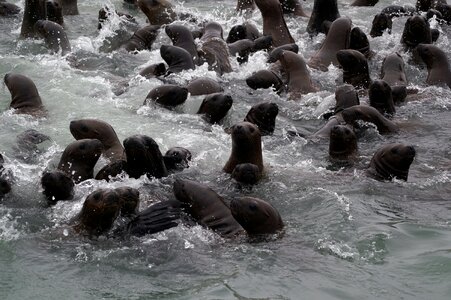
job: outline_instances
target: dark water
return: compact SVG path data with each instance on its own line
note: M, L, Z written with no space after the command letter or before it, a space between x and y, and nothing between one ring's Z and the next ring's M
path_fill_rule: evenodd
M333 170L327 156L328 142L286 137L286 131L295 128L319 129L323 122L318 116L332 105L335 87L341 83L341 71L333 66L327 73L311 70L312 76L321 88L320 92L303 96L300 101L289 101L268 90L253 92L243 80L253 72L267 67L265 53L256 53L242 67L233 61L234 72L219 78L205 66L173 77L180 85L200 75L219 79L235 101L225 127L242 119L252 105L262 100L272 100L280 106L275 135L263 138L263 155L268 173L266 178L251 190L239 190L229 176L220 172L230 153L231 140L221 126L209 126L194 114L203 97L190 97L185 105L174 112L160 108L140 107L149 90L162 83L156 79L146 80L135 76L144 65L161 61L158 48L170 42L164 33L160 34L151 51L143 51L135 55L117 52L107 53L101 51L104 40L120 25L117 17L100 32L96 31L98 10L104 3L135 15L140 24L146 24L142 13L122 7L122 1L87 1L79 0L80 16L65 17L66 26L76 59L88 62L86 68L73 68L63 56L49 55L41 40L18 40L21 18L0 18L0 74L20 72L34 79L48 112L48 117L39 119L13 114L7 110L11 96L5 87L0 90L0 123L1 151L15 178L12 192L0 203L0 299L357 299L449 299L451 294L451 228L450 224L451 160L451 92L446 88L425 86L426 69L407 64L409 85L420 90L407 104L397 108L395 119L403 128L399 134L381 136L375 129L368 129L359 140L359 161L355 168ZM173 176L161 180L129 179L112 183L86 181L76 186L75 202L60 202L52 208L45 207L39 182L42 171L55 166L65 146L73 140L68 128L70 120L90 117L102 119L113 125L121 140L133 134L147 134L158 142L162 151L177 145L191 149L194 157L190 168L178 175L206 183L228 199L244 194L262 198L272 203L279 211L287 227L282 238L260 243L249 243L246 239L226 240L201 227L180 226L158 234L127 240L106 239L92 240L72 234L67 225L80 209L86 196L95 189L128 185L141 190L141 209L153 202L172 197ZM378 147L389 142L401 142L415 146L417 155L411 167L408 182L381 182L365 177L363 170ZM178 5L179 11L188 11L202 19L215 20L222 24L226 32L244 19L234 13L235 1L190 1ZM406 17L394 19L392 35L369 39L375 54L370 64L372 78L378 78L382 58L400 48L399 41ZM53 139L39 146L40 152L24 160L15 149L17 135L30 127L47 134ZM368 33L374 15L391 2L383 1L371 8L354 8L347 6L351 1L338 1L341 14L352 18L353 24ZM305 31L308 18L290 18L286 21L306 60L314 53L324 36L309 39ZM446 51L449 47L450 29L438 26L441 34L437 45ZM122 79L130 82L130 89L118 98L112 91ZM250 18L261 29L261 16L257 10ZM310 11L314 1L308 0L302 4ZM410 55L402 53L404 60L408 62ZM101 159L96 169L107 163Z

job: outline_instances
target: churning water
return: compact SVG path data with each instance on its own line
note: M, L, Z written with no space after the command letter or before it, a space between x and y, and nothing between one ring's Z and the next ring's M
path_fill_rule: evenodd
M359 140L359 163L351 169L333 169L328 159L328 140L312 141L297 137L287 138L286 131L295 128L314 130L325 122L317 117L333 104L334 88L342 82L340 69L331 67L328 73L311 70L313 79L321 88L319 92L303 96L300 101L290 101L268 90L252 91L243 80L255 71L268 67L265 53L257 52L243 65L233 62L234 72L219 77L205 66L170 77L182 85L194 77L205 76L219 80L235 102L223 126L242 120L252 105L263 100L276 102L280 109L274 135L263 137L263 156L268 176L252 189L242 190L221 170L230 153L231 141L221 126L209 126L195 112L203 97L190 97L184 105L172 111L157 107L141 107L148 91L162 83L157 79L146 80L136 75L145 65L160 62L159 47L171 42L162 30L150 51L142 51L137 54L101 51L105 41L113 36L121 23L118 17L112 19L101 31L97 30L97 12L104 5L132 14L142 26L146 19L141 12L123 7L122 1L79 0L80 16L65 16L66 30L80 67L72 66L64 56L50 55L41 40L19 40L21 18L0 18L0 75L10 72L23 73L35 82L48 112L48 118L37 118L14 114L8 110L10 95L6 87L0 88L0 150L14 176L12 191L0 202L0 299L361 299L449 299L451 292L451 148L451 90L425 85L427 69L407 63L408 84L420 91L404 105L397 108L395 119L403 127L400 133L386 136L370 128ZM285 233L281 238L253 244L245 239L227 240L200 226L179 226L158 234L124 240L100 238L92 240L72 234L67 228L88 194L98 188L128 186L138 188L141 193L141 210L156 201L172 198L172 184L175 176L181 176L208 184L227 199L242 195L248 195L265 199L278 209L285 223ZM41 171L54 167L66 145L73 140L69 130L69 121L81 118L97 118L109 122L122 140L133 134L145 134L154 138L163 152L173 146L187 147L194 154L190 168L160 180L122 178L119 182L86 181L76 186L74 201L60 202L52 207L46 207L40 184ZM411 167L408 182L381 182L365 177L363 170L378 147L389 142L401 142L415 146L417 155ZM232 26L245 20L234 11L235 1L189 0L177 3L177 10L193 13L200 20L216 20L228 32ZM406 17L394 18L393 33L369 39L375 55L370 62L371 78L378 78L382 59L393 51L401 50L399 42ZM348 1L339 1L340 14L351 18L354 24L368 34L374 14L393 2L414 5L414 1L381 1L374 7L350 7ZM303 55L307 60L318 48L325 35L310 39L306 32L307 18L286 17L287 24ZM18 154L16 136L30 127L48 135L52 140L39 145L39 153ZM450 54L449 27L434 25L441 31L437 45ZM119 97L112 92L124 80L129 82L130 88ZM262 31L262 19L258 9L249 17ZM312 10L313 0L301 1L306 10ZM96 171L107 162L101 158ZM402 53L404 60L408 63L410 54ZM22 6L24 1L9 1ZM182 23L193 29L194 24Z

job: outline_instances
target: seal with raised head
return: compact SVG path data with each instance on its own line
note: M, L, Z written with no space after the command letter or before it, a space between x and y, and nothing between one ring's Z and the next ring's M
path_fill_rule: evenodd
M129 52L147 50L151 50L152 45L156 38L159 32L160 26L154 25L149 25L137 30L133 35L126 43L121 46L121 48Z
M193 96L204 95L223 92L223 89L219 83L219 82L211 78L207 77L201 77L194 79L187 84L186 87L187 88L189 93Z
M228 44L229 52L232 57L237 57L237 61L241 64L247 62L250 53L254 52L254 41L247 39L244 39Z
M263 35L268 35L272 36L273 46L277 47L286 44L294 43L294 40L291 35L285 21L283 14L282 6L278 0L255 0L255 2L260 11L262 15L263 21Z
M253 185L255 184L261 179L262 175L259 169L256 165L249 163L242 163L244 164L240 164L236 165L231 175L231 177L241 184Z
M432 44L432 36L430 26L426 18L419 15L414 15L416 16L409 17L406 22L404 28L400 42L404 45L406 50L413 50L417 45L422 44Z
M373 107L365 105L357 105L344 109L341 113L342 118L343 118L347 124L353 124L355 121L360 120L372 123L376 126L379 133L384 134L395 133L399 131L398 125L383 116L378 110Z
M231 96L227 94L219 93L215 93L207 96L203 101L196 114L202 114L205 121L211 124L216 124L220 122L225 117L232 106L233 100Z
M369 40L368 39L365 33L358 27L354 27L351 31L349 48L352 49L356 50L360 52L365 55L365 57L369 59L373 56L373 52L370 48Z
M35 29L38 34L43 37L46 45L52 52L57 53L61 50L61 54L65 55L71 51L71 46L68 38L64 28L60 25L54 22L46 20L38 20L35 24Z
M43 189L43 193L46 197L48 202L50 205L55 204L60 200L72 200L74 193L74 182L70 176L64 172L58 170L50 172L44 172L41 178L41 185Z
M384 13L378 13L380 14L376 14L374 18L373 17L372 26L370 32L370 36L374 38L375 37L382 36L384 32L388 31L387 32L390 34L392 29L392 18L388 15Z
M232 67L230 63L229 57L230 55L227 43L223 40L223 28L219 23L215 22L208 22L204 28L204 32L200 40L200 50L199 52L201 56L208 64L210 69L214 70L220 75L227 73L232 71Z
M125 170L129 176L136 179L144 175L148 177L162 178L168 175L167 169L164 163L163 155L160 151L158 144L151 138L145 135L134 135L127 138L123 141L127 159L127 162L125 166Z
M178 73L185 70L191 70L195 69L195 66L192 55L186 50L180 47L169 45L162 45L160 48L160 55L168 65L166 75L173 73Z
M246 78L246 84L253 89L259 89L274 88L272 89L276 91L278 90L282 87L283 83L281 78L274 72L269 70L259 70L250 76Z
M368 92L369 100L370 105L378 110L382 114L388 117L390 117L394 115L396 111L394 105L392 94L392 90L389 84L383 80L375 80L370 84Z
M104 121L96 119L80 119L71 121L69 127L71 133L76 140L85 139L98 139L102 143L103 147L103 155L107 158L112 161L119 160L124 158L124 149L118 138L116 133L111 125Z
M307 31L311 36L323 32L323 24L326 20L326 22L333 22L340 17L337 4L337 0L315 0L313 8L307 27Z
M343 82L351 84L358 89L367 89L371 82L367 58L360 52L356 50L348 49L338 51L336 55L338 61L342 67L343 71Z
M331 63L336 66L340 66L337 57L337 52L344 49L348 49L350 44L350 40L351 28L352 23L350 19L346 17L342 17L337 19L332 23L326 38L321 47L310 59L308 62L308 65L313 68L318 69L322 71L327 71L328 67Z
M45 110L36 86L32 80L25 75L8 73L4 77L4 82L11 94L12 100L9 107L15 109L15 112L21 114L28 114L40 116L45 114Z
M274 63L279 60L279 58L283 51L290 51L296 53L298 53L299 49L299 47L294 43L290 44L286 44L273 49L269 54L268 61L268 63Z
M244 119L244 121L252 123L256 125L259 129L262 135L270 135L274 132L276 119L279 111L278 105L275 103L267 102L263 102L255 105L251 107L251 108Z
M284 227L284 224L278 211L270 204L264 200L252 197L242 197L233 199L230 204L230 209L233 216L244 229L249 236L270 234L274 234L281 231Z
M232 147L231 154L223 169L227 173L232 173L237 164L250 163L257 165L261 173L264 170L262 153L261 142L261 133L257 126L248 122L241 122L231 126Z
M138 6L148 19L149 23L152 25L160 25L172 23L176 18L176 14L173 9L173 5L167 0L137 0Z
M404 60L400 54L396 52L390 54L385 57L382 63L381 70L381 79L385 81L390 85L392 89L406 89L407 83ZM399 100L394 98L394 101ZM399 99L401 101L405 99ZM395 93L396 95L400 93Z
M45 11L42 11L42 7L41 5L42 1L38 0L26 0L25 3L20 35L21 38L28 38L36 36L36 33L34 27L35 24L38 20L46 18Z
M189 52L193 60L197 65L198 61L198 53L196 45L195 45L193 36L190 30L186 27L182 25L172 24L165 26L165 31L168 36L172 41L173 45L184 49Z
M279 60L288 76L288 83L287 85L289 94L291 99L300 99L301 94L306 94L317 91L317 88L313 84L311 79L310 74L305 61L303 57L293 52L283 50L279 57Z
M187 149L182 147L173 147L168 150L167 151L163 157L164 162L166 167L168 171L179 171L189 167L189 161L191 161L192 156L191 152Z
M147 105L149 100L154 101L160 105L167 108L172 108L179 105L183 104L186 100L188 96L188 89L186 88L171 84L166 84L157 87L151 90L145 98L143 105Z
M226 41L228 44L233 43L239 40L245 39L254 40L260 37L261 35L258 30L256 26L253 24L248 22L244 22L243 24L233 26L230 30L227 37Z
M426 64L428 72L426 83L430 85L441 85L446 84L451 89L451 74L449 62L446 53L438 47L434 45L426 44L419 44L415 50Z
M368 176L380 180L391 180L395 178L402 180L407 181L410 166L414 159L416 152L413 146L408 146L401 143L394 143L383 146L376 151L371 160L369 167L366 172Z
M357 152L357 138L354 132L352 127L347 125L336 125L331 128L330 132L329 153L330 158L334 160L347 161L351 159L356 156Z
M183 204L182 208L198 223L203 226L209 228L223 237L233 237L244 232L244 231L240 224L236 221L227 205L222 197L206 185L193 181L185 179L176 179L173 186L174 194L177 200Z
M43 8L41 9L46 12L45 13L47 20L52 21L62 26L64 25L63 10L62 0L41 0Z
M139 76L140 75L148 79L161 76L167 73L166 65L163 63L158 63L156 64L152 64L148 66L147 66L139 72Z

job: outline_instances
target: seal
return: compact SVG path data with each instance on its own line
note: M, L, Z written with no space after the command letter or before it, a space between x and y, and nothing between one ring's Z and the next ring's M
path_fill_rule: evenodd
M428 74L426 81L427 84L432 85L442 85L446 84L451 89L451 74L449 62L446 53L435 45L425 44L420 44L416 47L416 51L427 66Z
M180 171L184 169L185 168L189 168L189 161L191 161L192 156L191 152L187 149L182 147L173 147L168 150L167 151L163 157L164 162L166 167L168 171Z
M390 35L392 28L392 20L390 16L384 13L378 13L380 14L376 14L372 22L372 26L370 32L370 36L374 38L375 37L382 36L384 32L388 32Z
M80 119L71 121L69 128L71 133L76 140L87 139L96 139L100 141L103 146L103 150L102 154L108 159L112 161L120 160L124 158L124 149L118 138L116 133L111 125L104 121L96 119Z
M173 9L173 5L167 0L137 0L137 5L146 16L148 20L151 25L162 25L171 23L175 20L177 16Z
M381 70L381 79L388 83L391 87L392 91L393 100L395 104L403 102L407 96L407 81L404 61L399 53L395 52L390 54L385 57L382 63Z
M103 148L102 143L96 139L82 139L71 143L66 147L60 159L57 169L64 172L77 183L93 178L93 171L94 167L101 155Z
M324 22L333 22L340 17L337 4L337 0L315 0L313 8L307 27L307 31L310 36L316 35L319 33L323 32L322 27Z
M230 30L227 37L226 42L229 44L233 43L239 40L246 39L252 40L252 41L260 37L261 35L258 30L256 26L253 24L248 22L244 22L243 24L233 26Z
M37 131L33 129L28 129L18 135L17 136L16 141L17 145L13 146L14 156L29 163L33 163L37 156L42 152L38 149L37 145L45 141L50 140L50 137Z
M230 204L230 209L233 216L244 229L249 236L270 234L274 234L281 231L284 227L284 224L278 211L274 207L264 200L252 197L240 197L232 200Z
M216 80L206 77L201 77L193 80L189 82L186 86L186 87L191 96L205 95L223 92L223 88L221 86Z
M244 119L245 122L249 122L256 125L259 129L262 135L270 135L274 132L276 119L279 111L278 105L276 103L266 102L261 102L251 107L251 108Z
M104 180L108 182L113 178L114 178L126 171L126 164L127 164L126 160L122 159L123 160L116 160L106 165L101 169L98 172L95 177L96 180Z
M41 4L42 2L39 0L26 0L25 2L24 13L21 27L20 38L26 38L35 37L36 33L34 29L34 25L38 20L46 18L45 12L42 11Z
M154 101L160 105L166 108L172 108L179 105L183 104L186 100L188 96L188 89L184 87L180 87L176 85L169 84L165 84L157 87L151 90L146 97L144 101L143 105L147 105L149 102L149 100Z
M53 205L57 203L57 201L64 200L69 200L73 199L74 193L74 182L71 177L65 173L58 170L50 172L44 172L41 178L41 185L43 189L43 193L45 196L49 205Z
M355 0L352 4L351 2L351 6L373 6L379 2L379 0Z
M358 147L357 146L357 138L353 130L353 128L347 125L336 125L331 128L330 133L329 151L329 155L332 160L344 161L348 161L356 156Z
M309 17L309 16L303 9L301 3L297 0L279 0L283 10L284 15L285 14L291 14L297 16L305 17Z
M294 43L290 44L283 45L273 49L269 54L268 59L268 63L274 63L279 60L279 58L283 51L289 51L293 52L297 54L299 50L299 47Z
M351 28L352 23L350 19L346 17L342 17L337 19L332 23L326 38L321 47L310 59L308 62L308 65L313 68L318 69L322 71L327 71L328 67L331 63L336 66L340 66L337 57L337 52L343 49L349 49Z
M11 190L11 185L8 176L5 174L6 172L3 165L4 163L4 159L2 154L0 154L0 199L2 199L4 195L8 194Z
M408 146L401 143L394 143L383 146L376 151L371 160L366 173L369 176L378 180L391 180L395 178L402 180L407 181L408 177L408 173L416 153L414 146Z
M19 14L21 10L17 5L9 3L4 2L0 2L0 16L15 16Z
M222 236L230 238L242 233L244 233L244 231L240 224L234 218L229 208L225 203L224 199L206 185L186 179L176 179L173 186L174 194L177 200L183 204L182 208L199 224L212 230Z
M24 114L29 114L37 116L45 115L45 110L40 96L36 87L34 83L31 79L24 75L19 74L7 73L4 77L4 82L11 94L12 100L9 107L15 109L15 113Z
M195 64L199 63L198 53L197 48L195 44L193 36L190 30L186 27L182 25L171 24L166 26L165 27L165 31L168 36L172 41L173 45L184 49L189 52Z
M138 212L138 208L140 200L139 198L140 194L138 189L133 188L125 186L114 189L114 191L118 194L121 204L120 212L121 216L128 217L136 215Z
M379 133L384 134L395 133L399 131L398 126L393 122L384 117L378 110L373 107L364 105L357 105L344 109L341 113L342 118L343 118L347 124L353 124L355 121L360 120L372 123L376 126Z
M285 21L282 8L278 0L255 0L255 2L262 15L263 21L263 35L271 35L273 42L273 46L276 47L286 44L294 43L294 40L291 35Z
M173 73L178 73L185 70L195 70L195 65L193 59L190 53L184 49L180 47L168 45L162 45L160 48L160 54L164 61L169 65L167 70L166 75Z
M237 57L237 61L241 64L247 62L249 54L255 51L254 47L255 45L254 41L247 39L243 39L237 41L230 44L228 44L229 52L232 57Z
M223 38L223 31L222 27L219 23L215 22L208 22L204 28L204 33L200 40L200 50L199 52L203 58L208 64L210 70L214 70L220 75L227 73L232 71L232 69L229 58L230 55L227 44Z
M451 6L447 4L447 1L445 0L440 0L442 1L437 1L437 2L434 8L441 13L444 21L448 24L450 24L451 22Z
M133 35L126 43L121 46L121 48L129 52L139 51L146 50L151 50L152 45L159 33L160 26L153 25L149 25L137 30Z
M78 0L60 0L62 1L63 15L77 15L79 14L78 7Z
M215 124L220 123L223 118L225 117L232 106L233 100L231 96L226 94L220 93L209 94L202 102L202 103L197 112L197 114L202 114L205 121L211 124Z
M223 169L225 172L230 174L237 165L243 163L251 163L257 165L261 173L264 171L261 144L261 133L257 126L248 122L241 122L232 126L231 130L232 144L232 149L231 154Z
M256 165L248 163L242 163L244 164L239 164L235 166L231 175L231 177L237 181L238 183L248 185L253 185L257 183L261 178L262 175L259 169Z
M290 93L290 99L300 99L301 94L306 94L318 91L316 87L313 84L311 79L310 74L305 61L303 57L293 52L289 51L282 51L278 59L288 75L288 84L287 84L289 95Z
M406 50L413 50L417 45L422 44L432 44L432 36L429 24L426 18L422 16L417 15L408 18L405 24L400 43L403 44Z
M139 72L139 74L147 79L158 77L163 75L167 72L166 67L167 66L163 63L156 63L158 64L153 64L146 67Z
M125 166L125 170L130 177L138 179L143 175L150 177L160 178L165 177L168 175L167 169L164 163L163 155L160 152L158 144L151 138L145 135L134 135L127 138L123 141L127 159L127 162Z
M394 115L396 111L394 105L392 94L392 90L388 83L382 80L375 80L370 84L368 93L369 97L369 101L370 105L378 110L382 114L388 117L390 117Z
M47 20L52 21L62 26L64 25L63 10L62 4L61 0L41 0L42 10L46 16Z
M250 76L246 78L246 84L251 88L255 90L258 89L264 89L271 88L276 91L280 89L281 88L283 84L282 80L275 72L268 70L259 70Z
M71 46L68 38L64 28L60 25L54 22L46 20L38 20L35 24L35 29L38 34L43 37L46 45L53 53L58 53L61 48L61 53L63 56L70 52L71 52Z
M336 53L337 59L343 69L343 82L345 83L352 84L355 88L360 89L367 89L371 83L371 79L369 74L369 70L368 63L366 58L361 52L350 49L345 50L341 50Z
M365 33L358 27L354 27L351 31L349 48L352 49L356 50L362 53L368 59L372 58L373 52L374 51L371 51L369 42L367 37Z

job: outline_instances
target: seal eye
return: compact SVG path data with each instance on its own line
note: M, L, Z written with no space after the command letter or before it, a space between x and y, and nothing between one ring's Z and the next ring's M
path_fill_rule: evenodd
M256 204L255 203L251 203L250 205L249 203L249 209L252 211L257 211L258 209Z
M398 154L398 149L396 148L392 148L391 151L393 154Z
M254 133L255 129L253 127L249 127L251 128L249 129L251 133Z

